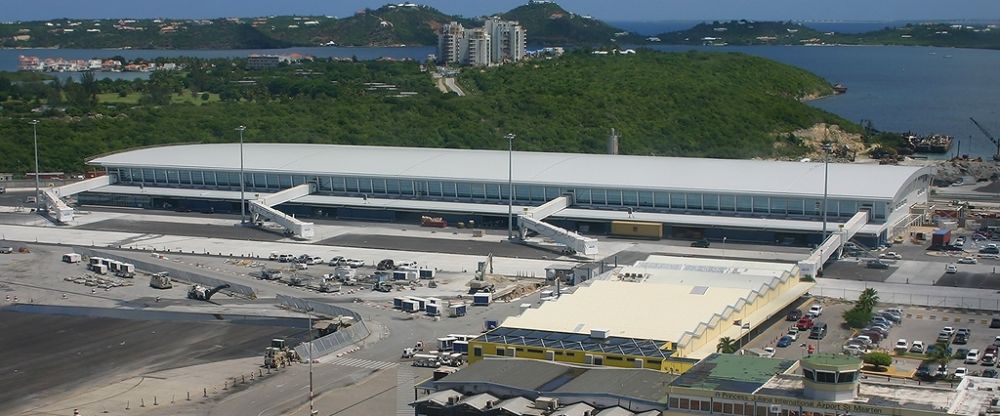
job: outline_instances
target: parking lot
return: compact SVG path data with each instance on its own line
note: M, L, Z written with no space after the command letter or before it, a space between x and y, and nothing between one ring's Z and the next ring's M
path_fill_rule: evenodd
M899 306L902 310L902 322L893 326L889 331L888 337L875 344L872 350L882 350L892 353L898 340L905 340L908 348L916 341L921 341L925 347L934 345L940 331L947 325L955 329L968 328L971 334L966 344L949 344L954 357L947 365L948 374L953 374L956 368L965 367L970 375L980 375L982 371L996 366L964 363L965 351L978 348L980 355L1000 336L1000 328L990 328L991 321L995 316L990 314L950 310ZM820 300L824 309L818 320L828 324L827 334L822 340L808 339L808 333L802 334L788 347L776 347L780 339L796 322L783 320L777 322L750 341L746 347L757 349L775 347L775 357L797 359L807 355L810 345L817 352L842 352L845 343L852 337L853 331L844 326L842 316L845 311L854 306L850 303L826 300ZM916 352L895 357L894 366L898 373L913 374L925 356ZM807 300L798 309L805 313L815 301ZM876 309L890 308L897 305L879 304Z

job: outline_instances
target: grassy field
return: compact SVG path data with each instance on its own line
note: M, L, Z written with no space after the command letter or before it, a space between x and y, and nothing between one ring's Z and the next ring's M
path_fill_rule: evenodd
M186 103L200 105L207 103L214 103L220 101L218 94L210 93L208 100L202 100L200 96L194 97L187 90L178 94L171 94L171 104L182 104ZM129 93L124 98L115 93L102 93L97 96L99 104L138 104L142 94L138 93Z

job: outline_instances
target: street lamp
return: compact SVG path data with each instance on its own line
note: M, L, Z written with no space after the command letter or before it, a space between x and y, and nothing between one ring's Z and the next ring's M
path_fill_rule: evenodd
M824 161L824 182L823 207L823 216L822 214L823 221L822 225L823 241L825 242L827 235L827 220L828 182L828 177L829 155L832 149L832 145L829 143L824 143L822 147L825 156Z
M37 142L37 126L39 122L36 118L28 122L33 126L34 150L35 174L35 190L36 208L40 210L41 208L40 186L39 169L38 149Z
M512 133L508 133L505 137L508 141L509 145L508 182L508 240L513 240L513 215L512 213L513 197L514 190L512 184L512 154L513 142L516 137L516 135Z
M309 402L310 416L314 415L318 412L314 408L314 398L313 375L312 362L313 364L313 341L314 343L313 334L312 315L313 307L307 307L307 312L309 329L309 337L310 339L308 351L309 357Z
M241 215L241 225L246 224L245 203L245 191L244 168L243 136L243 133L246 128L243 124L234 129L239 132L240 142L240 173L239 177L240 183L240 193Z

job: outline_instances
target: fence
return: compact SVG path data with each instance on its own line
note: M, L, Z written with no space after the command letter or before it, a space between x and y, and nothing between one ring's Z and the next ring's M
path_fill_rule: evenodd
M310 355L309 342L305 342L295 347L295 351L305 360L309 360L315 357L320 357L334 352L346 346L359 341L370 335L370 331L358 313L349 309L325 303L313 301L277 294L276 297L279 304L292 310L303 312L310 312L331 317L340 316L349 316L354 318L354 324L349 327L341 329L333 333L317 339L312 342L312 355Z
M948 296L925 294L903 293L886 292L879 290L878 294L880 303L899 304L921 306L935 308L949 308L999 312L1000 308L1000 297L986 298L955 296ZM810 290L811 294L822 297L837 298L852 301L857 300L863 290L840 288L825 288L817 286Z
M141 270L150 273L155 273L165 271L169 273L171 279L179 280L214 288L225 283L231 286L224 291L251 299L256 299L256 292L250 287L236 283L204 275L175 266L166 261L157 259L150 261L124 257L108 251L101 251L83 247L73 247L74 252L89 257L101 257L123 262L134 264L137 270Z

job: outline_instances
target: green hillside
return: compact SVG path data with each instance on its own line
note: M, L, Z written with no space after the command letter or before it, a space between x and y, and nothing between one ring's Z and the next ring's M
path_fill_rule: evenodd
M294 44L307 45L324 44L331 41L339 45L360 46L427 45L437 45L437 31L442 25L451 21L458 21L464 24L474 24L471 20L445 14L433 8L425 6L401 7L394 5L387 5L375 10L368 9L346 18L334 19L323 17L303 17L297 18L288 16L269 18L266 27L261 30L270 37Z
M534 44L555 45L570 45L579 44L598 45L605 44L614 40L627 43L639 40L635 36L592 17L579 15L565 10L556 3L532 3L517 7L501 15L504 19L518 21L526 28L529 41Z
M466 148L505 148L504 133L518 133L520 150L603 153L610 128L621 130L623 153L737 158L795 156L806 150L785 133L823 121L856 130L848 121L799 102L800 97L831 92L825 80L802 70L760 58L732 53L666 53L642 51L633 55L594 55L576 51L557 59L527 62L482 70L464 71L459 83L469 94L466 98L439 92L428 74L413 62L354 62L318 61L254 72L224 60L186 60L186 72L156 72L149 81L92 81L66 83L12 82L0 72L0 171L25 172L31 167L31 118L41 119L38 129L43 170L77 171L87 156L134 147L182 142L216 142L237 140L233 128L244 123L247 141L329 143ZM370 87L372 82L393 84L392 90ZM31 111L45 104L42 113Z
M674 44L689 44L693 45L712 44L747 45L816 43L816 40L830 39L829 36L800 24L789 22L754 22L743 20L735 20L726 22L701 23L690 29L657 35L663 43Z

